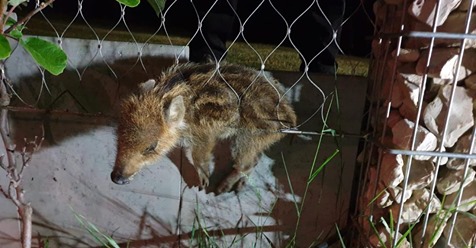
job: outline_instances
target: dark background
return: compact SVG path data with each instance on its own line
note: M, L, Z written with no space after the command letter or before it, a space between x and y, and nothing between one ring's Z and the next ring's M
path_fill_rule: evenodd
M373 32L371 21L373 21L372 5L375 0L346 0L346 12L345 19L349 19L342 26L340 45L345 54L361 57L367 57L370 52L370 42ZM286 32L286 25L280 17L271 7L269 1L265 1L261 6L245 24L244 35L247 41L251 42L275 44L283 39ZM167 32L171 35L190 37L197 29L197 16L189 0L180 0L174 1L168 0L165 8L171 7L165 14ZM82 5L82 12L87 21L94 26L98 25L111 28L116 24L121 16L121 7L115 0L83 0ZM160 26L160 20L146 0L142 0L138 7L126 9L125 20L132 31L137 30L147 32L155 32ZM70 0L56 0L52 8L48 7L43 12L50 20L61 19L69 21L78 13L78 2ZM238 4L237 12L242 22L253 12L261 1L240 0ZM235 19L234 27L231 37L235 37L239 32L239 19ZM30 0L29 7L22 7L22 13L32 9L34 3ZM273 3L281 1L290 1L288 0L273 0ZM312 27L308 35L319 35L312 33ZM122 24L116 28L125 28ZM289 46L285 41L284 45Z

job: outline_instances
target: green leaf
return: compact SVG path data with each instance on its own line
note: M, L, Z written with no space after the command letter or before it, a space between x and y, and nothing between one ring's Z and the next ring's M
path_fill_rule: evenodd
M23 35L21 31L17 29L15 29L11 31L10 34L12 37L19 40L22 36Z
M164 9L166 0L147 0L148 2L153 8L157 15L161 15L160 14L162 11Z
M140 1L141 0L115 0L118 2L128 7L135 7L139 5Z
M67 56L64 52L60 47L53 43L39 38L32 37L30 38L20 40L20 44L26 49L37 63L44 68L49 72L54 75L58 75L62 73L65 68L67 64Z
M14 7L19 5L24 2L26 2L29 0L9 0L8 3L9 5L14 6Z
M16 16L10 16L7 20L5 24L8 26L10 26L17 22L17 20ZM6 16L5 14L4 17Z
M9 35L16 39L20 40L23 35L23 33L22 32L25 27L22 25L18 25L16 28L10 31Z
M10 56L11 52L11 48L9 43L5 36L1 35L0 36L0 59L4 59Z

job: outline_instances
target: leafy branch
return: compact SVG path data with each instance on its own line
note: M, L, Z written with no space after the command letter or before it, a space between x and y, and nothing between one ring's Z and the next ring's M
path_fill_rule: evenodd
M33 37L24 38L22 33L24 26L33 16L52 4L56 0L49 0L42 2L40 0L36 0L36 7L25 16L19 20L16 20L16 15L13 14L17 6L29 1L27 0L0 0L0 59L5 59L9 57L12 51L8 39L12 39L17 40L22 47L31 55L35 62L53 75L58 75L62 73L66 67L67 63L67 57L63 50L56 44L39 38Z
M49 6L56 0L48 0L48 1L41 3L38 2L39 4L37 8L30 12L24 17L21 20L16 22L4 31L4 33L9 33L20 25L24 25L27 22L35 15L42 10L48 6ZM13 5L10 10L7 14L5 19L8 20L8 19L13 12L13 10L19 5ZM27 1L29 0L19 0L19 2ZM6 21L2 24L6 26ZM3 30L4 26L1 26L1 30ZM4 1L6 0L1 0Z

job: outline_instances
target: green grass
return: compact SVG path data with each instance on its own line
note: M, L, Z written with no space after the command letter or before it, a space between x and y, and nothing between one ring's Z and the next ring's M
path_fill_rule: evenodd
M98 244L102 246L102 247L111 248L119 248L119 246L115 240L110 236L106 234L98 228L92 223L88 221L85 217L77 213L72 210L73 213L76 219L81 225L90 235L96 242Z

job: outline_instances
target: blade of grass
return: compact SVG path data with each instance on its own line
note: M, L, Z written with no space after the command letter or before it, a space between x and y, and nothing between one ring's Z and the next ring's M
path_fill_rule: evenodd
M286 162L283 154L281 151L281 156L283 163L287 179L290 189L295 207L297 214L298 217L300 215L299 210L298 201L296 199L294 191L291 180L290 181L289 171L288 173Z
M346 248L346 246L342 236L340 232L339 228L335 222L336 232L337 230L337 235L338 235L341 246L341 247Z
M323 169L340 151L341 150L337 149L333 152L333 154L326 158L326 160L313 172L309 178L307 183L311 183Z
M410 235L413 229L416 225L418 223L414 223L412 224L411 224L409 228L407 230L399 239L396 245L396 247L400 247L401 243L406 239L406 237Z
M295 227L293 235L286 247L292 247L296 244L295 243L297 236L297 232L299 228L300 225L301 215L309 189L310 185L310 184L309 180L306 184L301 202L299 208ZM317 160L322 143L324 135L320 135L318 141L316 149L309 173L308 180L312 175L317 163ZM321 130L321 132L326 129L327 125L326 124L329 117L334 97L334 95L332 95L329 105L329 106L323 119L324 124ZM325 102L327 98L326 98L324 102Z
M393 235L395 231L394 228L394 223L395 223L394 221L393 214L392 210L389 210L390 217L390 221L391 225L390 224L391 235Z
M85 217L73 211L73 213L78 222L82 225L95 240L100 244L108 248L111 247L115 248L119 248L119 246L116 241L109 236L105 234L102 233L95 225L88 221L87 221Z
M371 227L378 239L381 246L381 247L385 247L386 248L386 246L379 234L379 233L373 222L369 219L369 222Z

